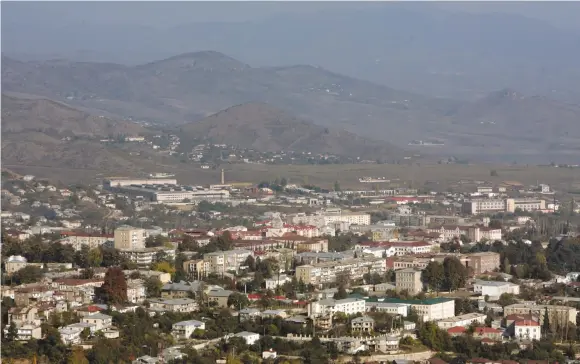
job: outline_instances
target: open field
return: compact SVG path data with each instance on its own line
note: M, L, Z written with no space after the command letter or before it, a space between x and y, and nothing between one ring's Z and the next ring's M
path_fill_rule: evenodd
M370 164L342 165L272 165L250 164L224 165L226 182L252 182L256 183L286 177L290 183L306 183L328 188L332 188L335 181L339 182L342 188L372 189L372 183L359 183L358 178L364 176L385 177L394 181L397 185L419 187L424 186L426 181L434 181L442 188L460 180L484 181L495 184L507 181L512 181L527 185L545 182L561 192L580 188L580 169L528 166L491 165L484 164L472 165L441 165L437 164L407 165ZM7 168L21 174L29 174L65 182L94 182L108 176L135 176L122 170L106 171L58 168L48 168L40 166L28 166L4 165L3 168ZM206 170L188 164L176 165L167 164L163 165L155 164L154 168L142 169L142 173L159 172L175 173L178 180L186 184L199 184L220 183L220 169ZM497 171L498 176L490 177L491 170Z

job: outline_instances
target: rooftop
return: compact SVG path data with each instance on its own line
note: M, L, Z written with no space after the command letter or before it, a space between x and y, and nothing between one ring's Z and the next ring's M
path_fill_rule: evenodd
M444 303L454 301L452 298L445 298L441 297L425 299L421 300L415 299L410 299L408 300L395 298L377 297L370 297L365 299L367 303L368 302L374 302L395 303L411 305L430 305Z

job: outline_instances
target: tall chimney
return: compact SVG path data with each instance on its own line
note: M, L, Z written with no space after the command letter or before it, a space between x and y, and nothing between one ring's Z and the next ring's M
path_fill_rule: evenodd
M225 173L223 167L221 170L221 184L224 185L225 183Z

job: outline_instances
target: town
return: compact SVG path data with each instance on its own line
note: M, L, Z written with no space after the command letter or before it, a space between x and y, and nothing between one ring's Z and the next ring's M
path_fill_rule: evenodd
M171 175L159 173L146 177L109 177L94 185L62 185L28 175L19 176L3 171L2 204L2 357L53 363L284 363L367 362L476 363L559 363L577 360L577 326L580 279L578 208L573 198L544 184L526 186L510 182L495 185L484 181L463 181L444 191L405 187L405 182L360 176L360 189L342 189L338 180L332 189L290 183L291 177L272 181L228 183L223 168L219 185L183 185Z

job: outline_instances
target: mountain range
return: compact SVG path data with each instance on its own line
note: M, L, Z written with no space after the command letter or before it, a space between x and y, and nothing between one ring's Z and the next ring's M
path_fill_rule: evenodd
M2 42L3 52L38 59L56 57L88 61L112 62L135 65L185 52L210 49L219 51L256 66L314 64L339 73L385 85L432 96L474 100L496 90L511 87L530 95L539 94L570 102L580 102L578 86L580 57L580 30L577 19L580 13L578 4L553 2L544 4L510 3L494 4L478 2L469 3L383 2L362 3L288 4L285 8L304 8L299 11L283 10L265 15L247 16L271 5L223 3L221 10L215 5L216 14L223 15L207 21L201 14L205 4L153 4L146 6L128 3L72 4L15 3L3 4ZM550 19L548 13L561 15Z
M37 61L21 61L2 56L2 87L4 92L34 95L66 103L93 115L126 120L144 120L150 123L172 128L188 123L200 122L205 118L236 105L251 104L255 107L242 108L243 118L236 117L239 139L243 130L254 130L257 135L270 135L268 130L271 112L255 106L266 104L280 111L282 121L294 119L309 122L345 135L355 134L365 140L383 141L404 149L411 140L441 140L446 145L424 150L420 153L463 155L473 158L544 159L575 156L580 139L580 106L542 96L527 96L510 89L496 91L474 101L462 101L432 97L395 89L331 72L320 67L305 65L282 67L254 67L215 51L203 51L184 54L157 61L135 66L106 63L78 62L63 60ZM293 135L277 145L287 149L299 136ZM248 140L248 145L265 142ZM202 125L208 125L207 118Z

